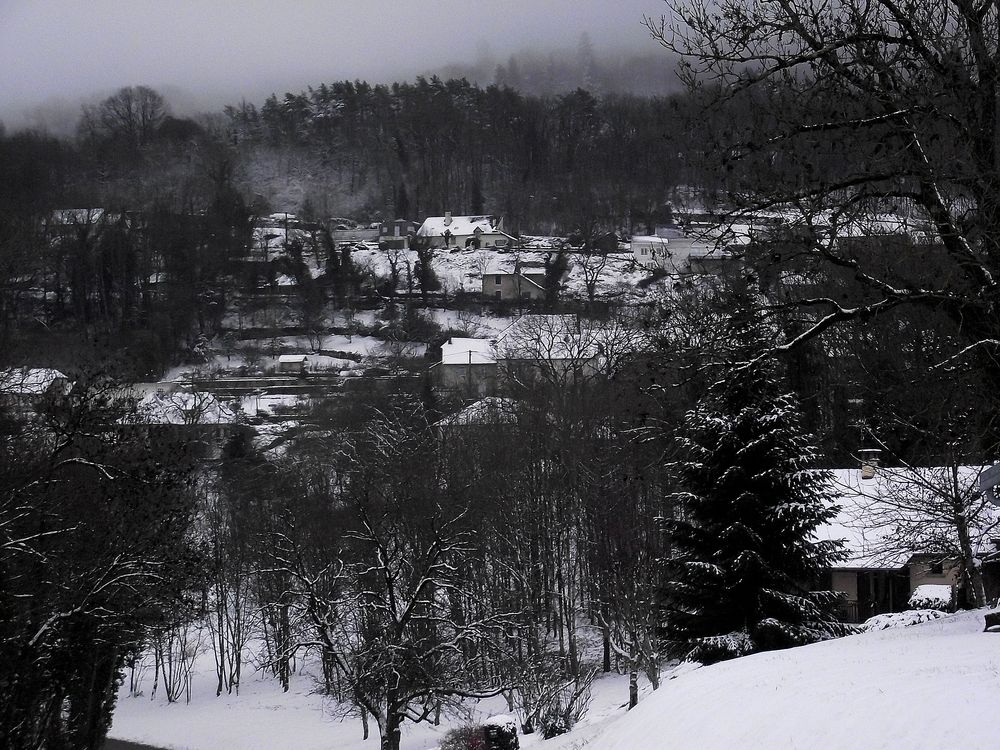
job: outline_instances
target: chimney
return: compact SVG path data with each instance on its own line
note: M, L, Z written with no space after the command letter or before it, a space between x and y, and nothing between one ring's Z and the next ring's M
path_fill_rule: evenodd
M881 449L860 449L858 452L861 463L861 480L869 480L874 478L878 469Z
M446 211L445 213L444 220L444 225L449 227L452 222L452 215L450 211Z

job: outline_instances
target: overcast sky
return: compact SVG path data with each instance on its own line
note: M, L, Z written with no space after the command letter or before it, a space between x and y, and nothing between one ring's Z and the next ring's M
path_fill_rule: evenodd
M147 84L180 98L188 91L198 102L237 102L242 96L255 101L271 91L279 93L333 80L363 78L373 81L405 79L443 64L474 58L486 45L499 60L526 47L542 50L573 48L584 30L589 33L597 52L626 45L640 51L656 48L642 25L643 14L661 16L667 6L657 0L267 0L0 0L0 118L10 117L15 110L60 98L70 103L108 93L124 85Z

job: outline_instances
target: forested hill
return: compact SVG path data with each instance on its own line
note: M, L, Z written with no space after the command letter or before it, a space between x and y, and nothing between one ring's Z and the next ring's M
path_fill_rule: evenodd
M418 217L450 210L457 213L498 213L507 216L509 230L553 229L587 231L596 226L612 226L628 218L638 226L681 185L710 183L710 178L696 166L694 157L703 151L703 133L690 98L680 95L647 98L628 95L595 96L584 88L551 97L528 96L506 86L479 87L463 79L419 78L414 82L383 85L344 81L268 98L260 107L245 102L225 109L227 135L244 156L250 183L275 209L303 211L303 206L323 216L382 211L397 216Z

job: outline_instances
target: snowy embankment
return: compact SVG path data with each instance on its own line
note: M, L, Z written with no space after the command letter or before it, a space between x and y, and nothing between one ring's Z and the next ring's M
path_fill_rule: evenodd
M997 748L1000 743L995 708L1000 702L1000 633L983 633L983 613L963 613L910 627L873 632L785 651L761 654L695 670L665 682L657 692L644 697L636 709L618 718L579 730L544 745L552 750L652 750L663 748L710 750L789 750L808 747L814 750L922 750Z
M624 678L615 675L597 681L590 712L571 733L544 742L537 736L521 737L521 746L546 750L714 750L798 750L889 750L993 749L999 745L994 707L1000 703L1000 633L983 633L983 613L973 611L902 628L871 632L805 647L747 657L698 669L686 664L665 672L663 685L654 693L645 685L638 708L626 713L621 706L628 694ZM297 676L289 693L282 693L274 681L247 681L241 696L214 697L211 672L197 676L191 705L173 704L121 696L110 735L171 748L252 750L315 749L370 750L378 747L377 734L363 742L359 720L334 718L306 675ZM446 730L463 722L453 718L439 727L406 725L403 740L405 750L434 749ZM471 707L479 719L504 707L496 700Z

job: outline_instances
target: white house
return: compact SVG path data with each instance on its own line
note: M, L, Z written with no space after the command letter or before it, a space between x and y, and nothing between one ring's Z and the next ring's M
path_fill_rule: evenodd
M502 217L489 215L469 216L452 216L451 212L446 212L444 216L436 217L427 217L416 233L417 238L426 238L433 247L481 248L486 247L503 247L508 245L514 238L504 232Z
M685 236L680 230L669 228L664 232L658 229L657 235L633 236L629 246L638 265L651 269L662 269L670 273L693 273L704 272L712 259L723 257L723 253L717 250L713 241L702 237Z
M494 341L487 339L452 337L442 347L442 357L440 363L436 363L433 368L438 384L443 387L484 395L493 392L496 387L497 362Z

